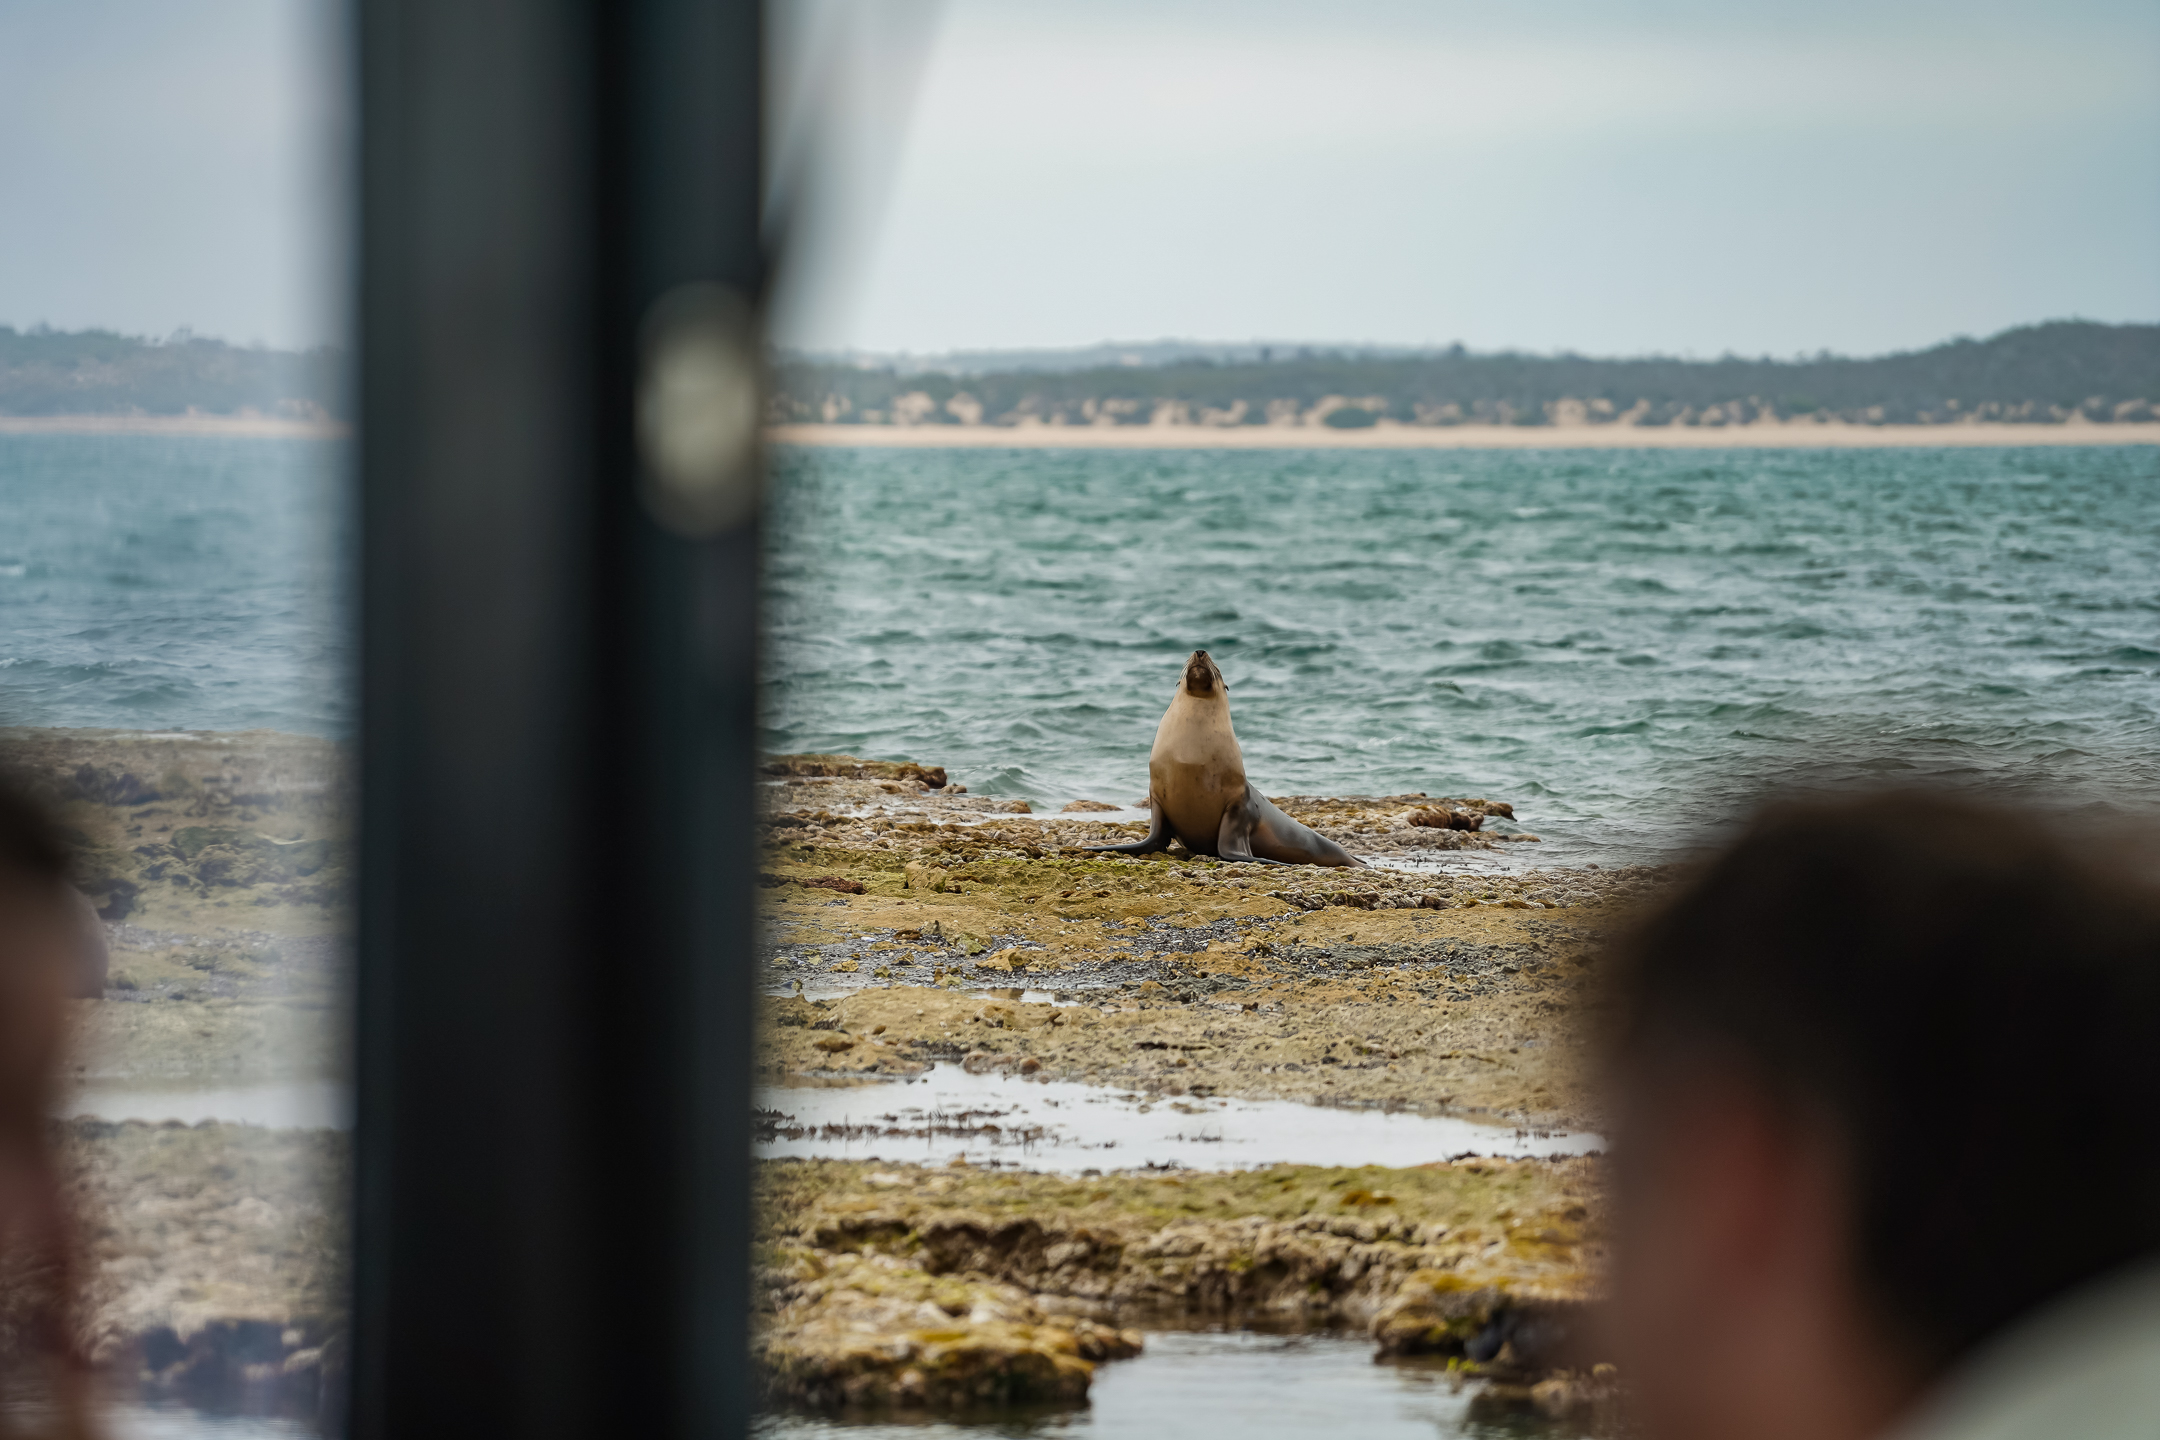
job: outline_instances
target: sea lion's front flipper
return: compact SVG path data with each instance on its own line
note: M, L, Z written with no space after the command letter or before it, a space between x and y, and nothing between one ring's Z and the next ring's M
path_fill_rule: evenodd
M1117 845L1077 847L1091 852L1143 855L1166 850L1173 838L1165 808L1151 793L1150 804L1152 817L1150 832L1142 841Z
M1249 783L1244 797L1225 808L1218 830L1216 857L1222 861L1273 864L1286 863L1255 854L1252 848L1254 830L1262 816L1255 803L1266 804L1264 797L1258 797L1255 789Z

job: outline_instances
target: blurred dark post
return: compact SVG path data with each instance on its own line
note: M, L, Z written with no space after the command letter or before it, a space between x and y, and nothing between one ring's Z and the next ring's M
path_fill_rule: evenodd
M755 300L760 291L760 17L751 0L361 0L363 631L361 967L353 1433L370 1438L731 1435L747 1428L748 1197L755 612Z

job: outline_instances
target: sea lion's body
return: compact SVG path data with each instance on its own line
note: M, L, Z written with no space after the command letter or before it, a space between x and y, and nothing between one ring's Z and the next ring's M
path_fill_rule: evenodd
M1205 651L1196 651L1188 660L1177 691L1158 728L1150 758L1151 831L1144 841L1095 849L1140 855L1165 849L1174 838L1193 852L1226 860L1355 867L1363 864L1337 844L1284 814L1247 780L1221 674Z

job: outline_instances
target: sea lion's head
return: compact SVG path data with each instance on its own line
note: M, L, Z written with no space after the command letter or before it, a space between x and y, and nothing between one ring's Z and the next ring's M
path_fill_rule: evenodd
M1186 663L1180 686L1182 693L1199 698L1216 698L1226 696L1227 688L1219 669L1205 650L1194 650Z

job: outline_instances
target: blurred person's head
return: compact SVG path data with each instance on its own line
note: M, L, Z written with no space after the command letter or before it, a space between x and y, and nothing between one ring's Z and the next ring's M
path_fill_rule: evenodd
M0 775L0 1317L5 1319L6 1360L17 1371L2 1377L12 1390L25 1382L62 1406L58 1434L79 1433L81 1396L71 1323L72 1281L66 1219L49 1135L66 1034L66 998L77 983L85 943L81 898L69 882L70 853L49 818L16 786ZM23 1375L20 1367L33 1361L43 1373Z
M2160 1157L2148 1134L2160 1107L2160 908L2143 884L2080 853L2030 814L1926 794L1775 804L1634 926L1613 955L1617 1011L1610 1057L1615 1163L1614 1338L1639 1419L1653 1440L1878 1435L1974 1349L2058 1297L2154 1252Z

